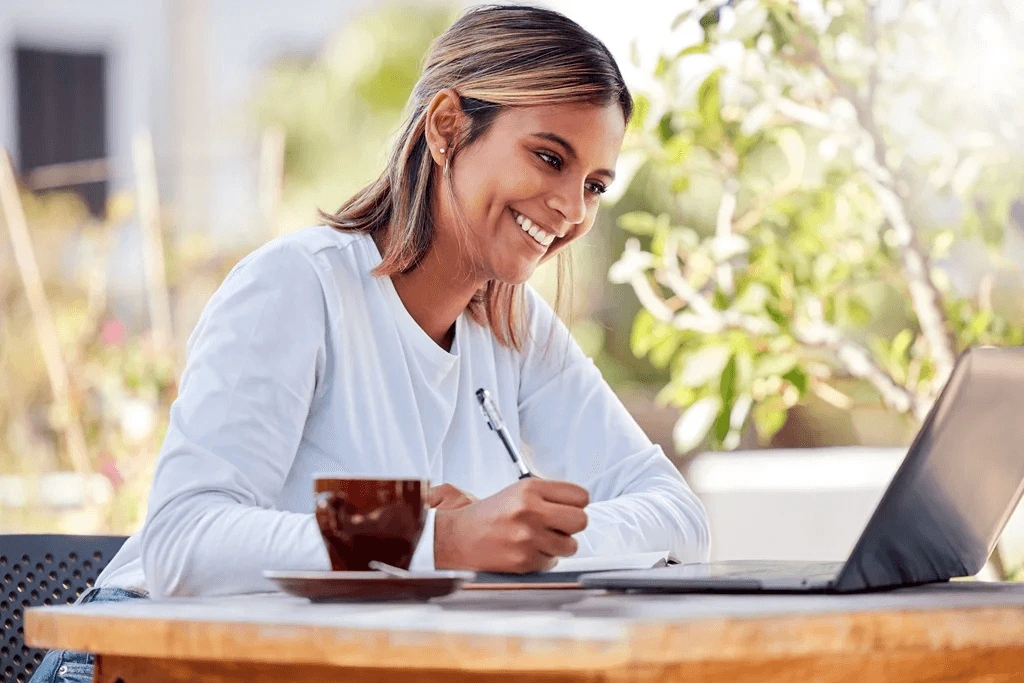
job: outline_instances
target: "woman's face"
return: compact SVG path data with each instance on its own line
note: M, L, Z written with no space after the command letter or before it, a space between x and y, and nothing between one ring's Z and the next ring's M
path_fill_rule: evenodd
M498 115L487 132L460 154L450 173L463 216L468 222L479 262L469 265L477 278L517 284L527 281L537 265L589 231L596 217L600 196L612 181L625 130L624 115L619 105L570 104L507 108ZM446 199L441 198L442 211L451 211Z

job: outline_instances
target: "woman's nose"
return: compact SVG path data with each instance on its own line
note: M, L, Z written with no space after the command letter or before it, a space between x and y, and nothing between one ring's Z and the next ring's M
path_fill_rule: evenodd
M587 211L583 186L578 186L574 183L565 183L555 192L550 195L548 201L548 206L561 214L566 222L574 225L580 223L585 219Z

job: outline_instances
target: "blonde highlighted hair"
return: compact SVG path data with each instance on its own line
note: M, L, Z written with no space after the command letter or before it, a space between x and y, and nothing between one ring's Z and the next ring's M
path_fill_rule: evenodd
M459 95L461 108L468 118L468 127L448 147L444 172L448 176L460 153L484 135L500 112L509 107L583 103L605 106L619 104L628 123L634 105L618 67L605 45L570 19L554 11L538 7L486 5L470 9L433 42L425 58L422 73L407 103L408 117L390 153L385 171L332 214L321 213L321 219L337 230L370 233L386 248L373 275L389 276L413 270L428 251L433 238L432 203L435 169L425 138L426 111L433 98L443 89L452 89ZM520 350L523 342L521 286L491 280L476 294L470 304L469 313L478 324L489 326L501 344ZM562 297L565 274L572 267L565 252L558 253L558 299ZM450 181L447 188L456 199Z

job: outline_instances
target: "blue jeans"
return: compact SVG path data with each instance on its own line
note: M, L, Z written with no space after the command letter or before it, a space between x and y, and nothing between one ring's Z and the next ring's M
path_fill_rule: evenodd
M89 683L93 680L94 654L62 650L52 650L47 653L28 683ZM115 602L136 599L144 599L148 597L135 591L113 587L88 589L78 600L77 605L92 602Z

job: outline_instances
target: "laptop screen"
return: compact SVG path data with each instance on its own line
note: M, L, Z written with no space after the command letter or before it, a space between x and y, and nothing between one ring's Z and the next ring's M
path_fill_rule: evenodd
M960 356L949 380L836 580L835 588L842 591L928 582L976 574L983 566L1024 490L1024 348L971 348Z

